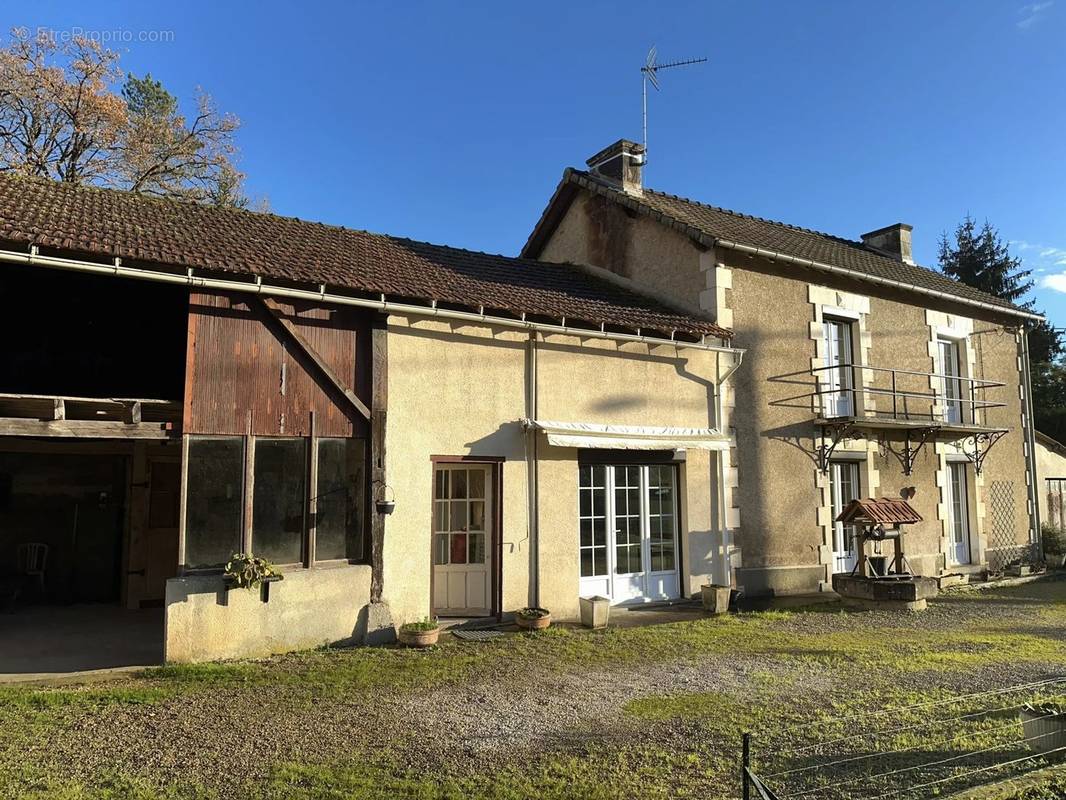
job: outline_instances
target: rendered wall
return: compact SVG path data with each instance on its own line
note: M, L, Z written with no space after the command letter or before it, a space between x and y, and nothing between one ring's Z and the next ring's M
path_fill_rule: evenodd
M365 623L364 608L369 601L370 585L370 567L365 565L342 565L289 571L281 581L270 585L268 602L262 602L260 590L224 590L221 575L188 576L171 579L167 582L165 624L165 661L170 662L192 662L221 659L259 657L299 649L307 649L329 644L353 644L362 640Z
M969 307L744 255L731 250L707 251L680 233L643 216L602 210L603 201L581 191L539 255L546 260L585 263L609 269L703 312L736 332L735 345L747 350L744 363L725 392L723 425L735 431L736 446L730 455L735 472L727 471L727 522L732 534L736 580L749 594L802 592L829 589L832 559L829 487L816 465L815 450L822 442L813 420L819 415L810 394L815 387L808 371L823 362L822 309L843 306L856 315L856 363L929 373L937 371L934 355L937 330L947 328L967 337L969 354L965 368L972 377L1007 383L987 396L1006 407L989 411L984 424L1011 429L986 458L982 476L969 467L972 560L978 568L986 561L989 547L1028 541L1030 522L1018 340L1010 320ZM861 460L860 476L863 495L897 496L905 486L918 489L913 503L926 521L907 530L906 548L915 570L932 576L944 570L947 546L946 463L966 458L959 448L948 442L925 446L908 477L890 450L900 451L902 442L891 436L886 443L873 434L842 441L835 455ZM922 376L912 388L931 391L929 379Z
M432 456L503 457L502 601L504 614L538 600L562 620L578 616L578 469L576 449L550 447L538 433L539 560L535 557L528 517L527 471L529 438L519 422L530 413L526 404L527 335L522 332L392 318L389 329L389 413L387 435L387 476L397 496L396 509L385 524L383 597L398 622L420 619L430 612ZM547 420L694 427L714 426L712 382L718 368L715 353L551 336L539 344L537 360L538 418ZM715 550L713 453L690 451L682 473L681 503L684 557L683 591L694 592L712 568ZM539 575L539 598L531 596L530 575Z

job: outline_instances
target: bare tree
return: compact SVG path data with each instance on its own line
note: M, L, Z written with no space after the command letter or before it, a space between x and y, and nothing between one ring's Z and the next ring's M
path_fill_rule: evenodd
M125 105L108 86L120 76L117 66L118 56L90 40L75 38L61 46L44 33L31 39L25 30L15 30L10 47L0 50L0 171L39 176L75 183L103 181L113 172L117 145L127 121Z
M219 113L208 95L198 89L195 115L187 120L177 99L149 74L141 78L128 74L119 95L113 88L122 75L118 65L119 55L93 41L76 37L61 44L43 33L32 39L24 29L15 29L9 46L0 50L0 171L70 182L114 186L145 194L186 199L213 205L247 207L249 202L243 191L244 175L234 165L239 154L233 137L241 124L235 116Z

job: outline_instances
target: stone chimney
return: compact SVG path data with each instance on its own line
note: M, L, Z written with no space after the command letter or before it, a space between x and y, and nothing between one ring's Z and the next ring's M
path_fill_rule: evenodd
M915 264L912 255L912 226L904 223L897 223L861 235L861 240L866 247L888 256L909 264Z
M587 160L587 164L591 173L613 184L627 193L638 195L642 194L642 170L645 160L643 145L627 140L621 139L602 150Z

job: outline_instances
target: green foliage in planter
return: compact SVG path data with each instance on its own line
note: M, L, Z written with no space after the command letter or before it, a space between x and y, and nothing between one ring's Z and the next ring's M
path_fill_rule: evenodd
M224 575L237 587L252 589L261 585L265 579L270 578L280 577L281 573L273 564L265 559L242 553L235 553L226 564Z
M1066 531L1059 527L1049 522L1044 522L1041 526L1041 537L1043 546L1043 550L1045 554L1061 555L1066 553Z
M517 611L516 616L526 619L539 619L550 615L550 613L547 609L536 607L527 607Z
M405 633L421 633L431 631L439 628L439 624L437 620L426 616L422 621L405 623L401 627L401 631Z

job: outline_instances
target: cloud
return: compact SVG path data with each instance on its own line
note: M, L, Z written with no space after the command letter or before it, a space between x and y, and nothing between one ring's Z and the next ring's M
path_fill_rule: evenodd
M1058 274L1047 275L1042 278L1038 284L1043 288L1047 288L1062 293L1066 293L1066 273L1056 273Z
M1054 0L1038 0L1040 1L1027 4L1018 9L1018 14L1021 18L1015 23L1018 29L1025 30L1031 27L1044 16L1044 12L1054 4Z

